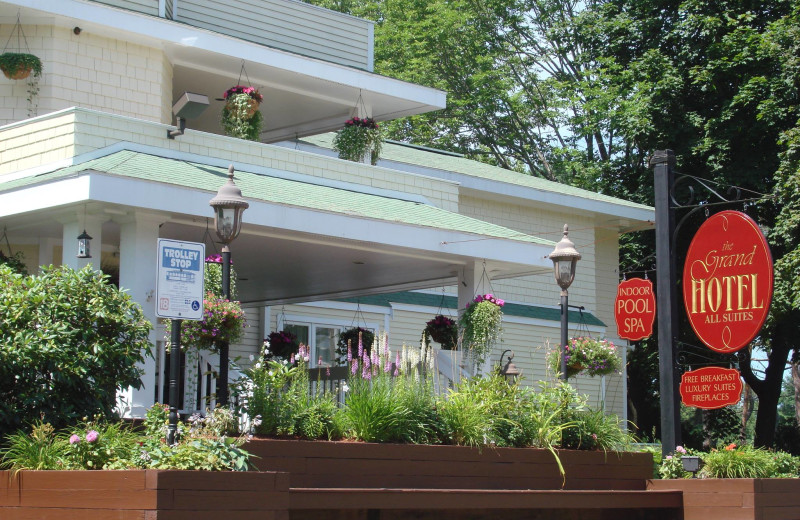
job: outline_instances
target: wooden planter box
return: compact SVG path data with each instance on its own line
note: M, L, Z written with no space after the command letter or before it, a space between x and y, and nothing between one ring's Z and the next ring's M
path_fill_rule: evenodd
M552 454L548 450L513 448L479 449L457 446L444 446L260 439L253 439L244 447L258 457L254 461L259 470L289 472L291 488L374 488L524 490L547 490L562 489L562 478ZM569 490L644 490L647 479L652 477L652 455L647 453L613 453L561 450L559 456L566 472L566 478L563 488Z
M800 479L666 479L648 481L647 488L653 490L680 490L683 494L684 520L708 520L712 519L739 520L800 520Z
M283 520L288 518L289 497L288 492L288 476L280 473L137 470L121 471L22 471L14 475L8 471L0 471L0 519L5 520L59 519L105 520L217 520L221 518Z

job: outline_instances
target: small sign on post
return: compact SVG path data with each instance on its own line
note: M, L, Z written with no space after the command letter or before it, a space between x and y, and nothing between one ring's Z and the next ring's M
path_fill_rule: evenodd
M173 445L176 441L179 396L178 385L180 374L180 365L181 324L182 320L202 320L204 311L203 301L204 293L205 246L201 243L188 242L165 239L158 239L156 316L172 319L170 349L169 405L170 409L167 439L168 445Z
M178 241L167 239L158 239L158 271L157 284L156 313L157 317L187 320L201 320L203 316L205 253L205 245L201 243Z
M740 401L743 385L739 371L734 369L728 369L721 367L705 367L700 369L686 372L681 377L680 392L683 403L688 406L704 409L717 409L736 404Z
M639 341L652 335L656 311L656 303L652 283L649 279L633 278L619 283L615 304L615 309L614 313L619 337L631 341Z

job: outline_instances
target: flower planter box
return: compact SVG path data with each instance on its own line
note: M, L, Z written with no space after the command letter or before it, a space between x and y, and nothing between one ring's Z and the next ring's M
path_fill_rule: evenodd
M15 475L8 471L0 471L0 516L3 520L56 519L78 519L87 520L170 519L217 520L222 517L245 519L253 518L283 520L289 516L288 475L272 472L261 473L145 470L121 471L21 471Z
M667 479L647 481L648 490L680 490L683 494L684 520L707 520L712 519L741 520L795 520L800 518L800 479Z
M258 457L253 460L260 470L289 472L291 488L387 488L424 489L555 490L562 489L562 478L552 454L542 449L502 448L480 450L461 446L443 446L261 439L252 439L244 448ZM652 476L652 455L644 453L613 453L561 450L559 456L566 472L564 490L644 490L647 479Z

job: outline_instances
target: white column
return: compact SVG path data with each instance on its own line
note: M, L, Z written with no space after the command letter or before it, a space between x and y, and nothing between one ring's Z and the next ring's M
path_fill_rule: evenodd
M155 329L157 321L155 313L155 293L157 273L157 241L159 237L159 225L166 219L157 215L137 213L132 219L121 223L120 244L120 288L126 290L136 302L140 304L145 316L154 327L150 334L150 341L155 347L157 339ZM121 416L143 418L146 410L157 400L155 394L158 378L155 357L158 353L154 350L151 356L145 357L145 362L139 365L144 371L142 378L143 386L139 389L128 388L119 395Z
M40 238L38 246L38 266L48 266L54 264L55 259L54 258L53 250L56 243L56 239L48 238Z
M466 264L458 273L458 316L461 317L468 303L473 301L480 283L482 272L482 266L478 262L472 261ZM472 361L464 357L464 353L462 350L462 367L474 375L475 371Z
M102 233L103 218L89 215L84 217L81 213L75 220L70 220L63 223L62 246L62 264L70 267L76 270L80 270L87 265L92 264L95 269L99 270L101 265ZM77 258L77 248L78 242L77 237L85 230L92 238L90 245L90 252L91 258Z

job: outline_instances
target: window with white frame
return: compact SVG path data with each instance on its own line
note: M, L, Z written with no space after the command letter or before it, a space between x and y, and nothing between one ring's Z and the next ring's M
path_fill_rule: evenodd
M315 317L288 315L279 317L278 329L290 332L296 336L299 342L307 345L310 349L310 357L309 366L313 368L320 366L325 367L337 365L337 358L336 349L340 331L349 329L352 325L345 321L320 319ZM367 323L365 328L374 332L380 329L375 323Z

